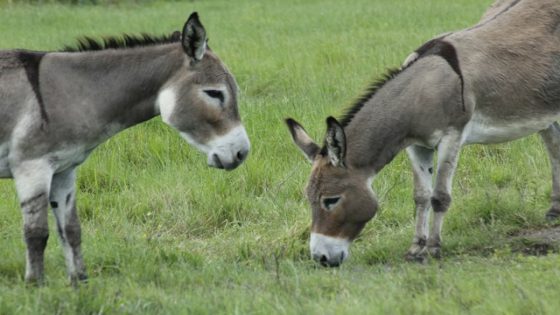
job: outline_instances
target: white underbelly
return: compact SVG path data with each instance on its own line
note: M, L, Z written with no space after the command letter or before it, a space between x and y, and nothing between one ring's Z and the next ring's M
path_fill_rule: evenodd
M88 156L89 156L89 152L84 148L86 147L82 145L74 146L58 150L53 152L48 155L55 172L66 170L66 169L75 167L83 163Z
M464 129L463 134L463 144L486 144L507 142L521 138L548 128L551 124L560 119L560 115L554 115L543 117L519 120L508 122L500 121L496 121L484 116L479 113L475 113Z
M91 151L86 149L82 144L78 146L74 146L47 153L42 157L40 159L48 160L50 165L53 167L53 171L56 173L79 165L85 161ZM11 178L12 176L9 161L9 154L8 143L0 144L0 178Z

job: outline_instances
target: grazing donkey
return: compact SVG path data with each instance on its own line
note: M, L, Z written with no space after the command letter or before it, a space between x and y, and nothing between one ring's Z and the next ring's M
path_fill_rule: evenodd
M539 132L547 149L552 167L552 206L545 217L555 220L560 214L560 127L556 121L560 118L560 0L511 0L496 2L477 25L464 30L445 34L427 42L407 58L401 69L392 71L381 81L373 84L367 92L346 114L340 122L331 117L327 119L327 130L325 144L322 148L315 144L298 123L289 118L287 123L294 141L313 165L306 193L312 208L312 222L310 244L312 257L323 265L336 266L348 258L348 246L377 211L377 203L371 186L372 178L402 150L406 149L412 164L414 179L414 198L416 210L416 229L412 244L407 253L407 259L423 261L428 256L441 257L441 231L444 216L451 203L451 184L460 149L463 145L477 143L482 144L506 142ZM437 148L437 166L434 185L432 188L433 156ZM434 213L430 231L428 222L430 205Z
M0 178L14 178L23 215L25 240L27 247L25 280L42 282L44 252L48 237L47 215L49 202L53 210L64 252L68 274L73 284L87 278L81 252L81 231L75 204L76 199L75 188L76 169L98 145L122 130L160 115L163 121L178 130L181 136L208 156L208 165L223 169L233 169L243 162L248 153L250 144L237 110L237 85L232 75L213 52L207 46L206 31L194 12L188 19L182 31L163 38L125 36L121 39L109 38L100 43L88 38L81 40L78 48L57 52L38 52L22 50L0 51Z

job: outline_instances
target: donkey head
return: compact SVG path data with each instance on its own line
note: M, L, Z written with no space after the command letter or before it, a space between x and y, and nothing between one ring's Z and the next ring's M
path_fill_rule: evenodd
M327 134L325 140L325 145L322 149L310 138L302 126L292 119L286 120L294 142L312 163L312 171L306 190L306 194L312 209L312 219L310 243L311 256L324 266L338 266L349 256L349 244L360 232L368 221L375 215L377 208L377 203L371 188L371 182L364 174L346 164L346 138L342 127L334 118L330 117L327 120Z
M248 137L240 119L237 106L237 85L235 79L218 57L207 47L206 31L200 22L197 13L193 13L185 23L181 36L182 53L184 61L180 69L159 93L157 100L157 106L164 122L177 129L188 142L207 155L208 165L221 169L232 170L242 163L248 154L250 146Z

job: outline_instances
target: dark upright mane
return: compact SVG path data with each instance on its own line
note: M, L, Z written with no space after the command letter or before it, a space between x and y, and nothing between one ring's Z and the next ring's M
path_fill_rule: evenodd
M456 50L453 45L443 40L444 36L428 41L415 51L417 55L413 60L401 68L395 69L389 69L387 73L380 79L374 82L358 100L353 105L349 107L345 114L340 118L340 123L344 128L351 122L354 117L373 96L388 82L407 69L420 59L424 57L435 55L444 59L458 76L461 84L461 98L463 109L463 111L466 111L464 98L464 81Z
M89 37L85 37L79 38L75 46L66 46L60 51L65 52L73 52L96 51L111 49L122 49L140 47L179 42L181 38L181 32L175 32L169 35L153 36L148 34L134 35L125 34L119 37L105 37L99 40Z
M348 108L345 114L341 117L339 121L342 127L346 127L354 117L371 98L389 81L395 77L405 69L397 69L393 68L395 69L390 69L379 79L373 83L367 88L365 93L355 101L355 103Z

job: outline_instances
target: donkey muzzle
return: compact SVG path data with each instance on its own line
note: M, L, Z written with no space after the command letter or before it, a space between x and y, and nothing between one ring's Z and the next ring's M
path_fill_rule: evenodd
M210 167L214 167L219 169L232 170L242 164L247 157L250 150L250 142L244 127L242 125L238 125L225 134L214 138L206 143L200 142L185 132L180 133L182 137L199 150L207 155L207 163Z
M350 241L346 239L328 236L317 233L311 233L310 244L310 249L312 258L321 265L327 267L338 267L348 258Z
M219 169L232 170L236 168L243 163L243 162L247 156L249 151L247 150L240 150L232 157L230 162L223 162L219 155L215 153L210 156L209 158L208 165Z
M227 133L210 141L208 145L210 149L208 153L208 165L219 169L232 170L242 164L247 157L250 149L250 143L244 127L240 125L231 130Z

